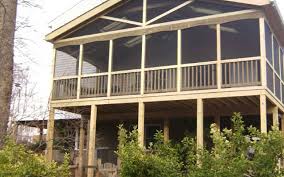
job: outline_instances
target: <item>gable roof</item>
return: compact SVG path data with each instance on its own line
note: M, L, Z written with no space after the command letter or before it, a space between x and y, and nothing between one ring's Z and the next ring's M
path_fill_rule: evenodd
M268 0L221 0L215 0L217 1L233 3L241 4L244 5L260 7L264 10L266 17L276 36L279 36L279 41L284 47L284 35L282 34L284 29L283 19L282 19L278 8L275 2ZM62 35L71 30L75 28L81 24L97 16L99 16L104 12L109 9L126 0L107 0L90 10L67 23L51 32L51 33L47 34L45 39L48 41L52 42L59 38Z

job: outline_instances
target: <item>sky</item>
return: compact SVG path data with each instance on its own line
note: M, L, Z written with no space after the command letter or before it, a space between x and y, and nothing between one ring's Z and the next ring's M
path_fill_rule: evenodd
M50 93L51 72L52 52L52 45L44 40L45 35L52 30L48 27L52 26L53 28L61 24L65 21L67 21L79 14L87 10L102 1L102 0L33 0L36 3L42 8L35 8L19 6L18 11L18 18L27 18L31 27L22 29L17 32L16 35L19 38L24 38L27 45L24 47L16 47L15 53L15 62L19 65L25 68L27 67L29 68L30 78L31 83L36 84L36 102L43 105L47 105L48 100ZM284 17L284 0L278 0L277 2L280 10ZM80 4L77 6L75 5Z

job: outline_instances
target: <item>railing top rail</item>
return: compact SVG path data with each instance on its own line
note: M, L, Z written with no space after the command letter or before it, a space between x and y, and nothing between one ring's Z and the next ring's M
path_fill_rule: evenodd
M141 69L134 69L130 70L125 70L119 71L111 72L112 75L119 74L125 74L130 73L141 72Z
M257 57L249 57L245 58L231 59L221 60L221 63L230 63L237 62L248 61L261 60L261 57L259 56Z
M56 77L53 79L54 81L59 80L63 80L72 79L76 79L79 77L77 76L65 76L61 77Z
M196 66L201 66L206 65L217 64L217 61L210 61L208 62L202 62L194 63L182 64L181 67L185 67Z
M102 73L98 73L90 74L85 74L80 77L84 78L91 77L102 76L106 76L109 74L106 72Z
M170 69L177 68L177 65L171 65L167 66L163 66L157 67L145 68L145 71L161 70L164 69Z

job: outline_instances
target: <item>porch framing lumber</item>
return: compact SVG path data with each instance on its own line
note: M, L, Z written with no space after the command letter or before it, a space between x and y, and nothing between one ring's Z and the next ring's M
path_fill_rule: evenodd
M55 118L55 109L52 107L50 107L49 110L49 116L48 123L47 128L48 126L47 135L47 144L46 159L48 162L52 162L53 158L53 150L54 134L54 126L55 122L54 124Z
M145 132L144 133L145 126L145 106L144 102L139 102L138 107L138 142L141 147L144 147L144 140L145 134L144 136Z
M204 112L203 99L199 98L198 100L197 98L197 148L202 149L204 145Z
M261 127L260 129L262 133L267 133L267 109L266 96L265 94L261 94L260 97L260 127Z
M97 113L97 107L96 105L92 105L91 108L90 125L89 135L90 135L89 141L88 156L88 166L92 166L92 167L96 166L95 161L95 155L96 137L96 131ZM87 177L94 177L94 169L92 168L88 168L87 173Z
M136 36L150 34L163 31L172 31L184 29L193 27L197 26L206 25L220 24L238 20L247 19L254 19L263 17L265 15L259 10L241 10L243 11L232 12L214 15L189 19L175 21L152 25L132 28L115 31L108 32L96 34L88 35L66 39L61 40L54 42L56 48L65 46L70 45L76 45L94 42L97 41L102 41L115 39L130 36Z
M113 21L124 23L130 24L138 26L142 26L144 24L139 22L138 22L125 19L118 18L107 16L102 16L99 18Z

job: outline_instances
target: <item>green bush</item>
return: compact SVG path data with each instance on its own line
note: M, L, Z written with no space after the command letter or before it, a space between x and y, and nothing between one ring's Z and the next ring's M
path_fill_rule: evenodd
M69 167L69 159L67 155L65 157L64 163L60 165L54 162L50 163L47 163L42 155L38 155L28 150L22 145L16 145L12 140L7 140L4 146L0 152L0 177L58 177L58 176L62 177L66 177L70 176Z
M117 153L121 161L121 168L120 173L121 177L208 177L241 177L245 176L250 177L279 177L284 176L283 170L279 166L279 159L283 158L284 140L282 133L275 128L267 134L262 133L254 127L245 128L241 115L239 113L235 113L232 118L233 129L225 129L220 132L213 123L211 127L211 137L213 142L213 146L211 150L201 149L196 149L196 143L194 139L186 137L179 143L175 144L171 142L163 142L163 136L161 132L157 132L154 143L146 150L138 145L138 133L136 128L128 133L121 125L119 135L119 145Z

